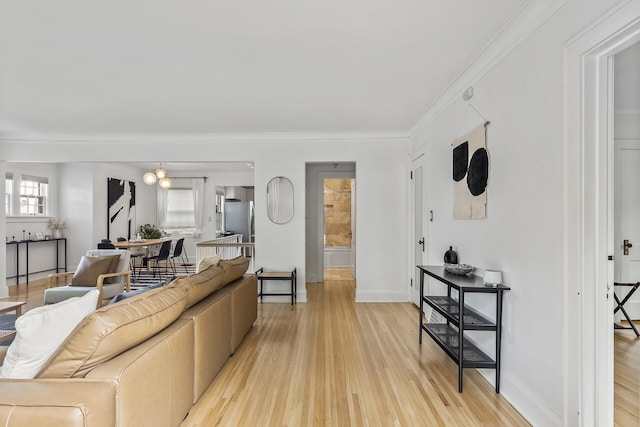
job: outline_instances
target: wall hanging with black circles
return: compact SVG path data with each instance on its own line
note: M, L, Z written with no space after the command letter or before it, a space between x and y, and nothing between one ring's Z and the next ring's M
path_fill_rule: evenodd
M487 187L489 172L489 158L486 147L486 123L477 127L453 143L453 160L454 202L454 219L481 219L486 218Z

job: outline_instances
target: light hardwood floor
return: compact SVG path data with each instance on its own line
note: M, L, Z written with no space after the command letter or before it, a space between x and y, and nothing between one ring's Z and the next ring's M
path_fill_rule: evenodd
M409 303L387 304L354 304L354 281L350 274L343 276L340 271L327 271L324 284L307 284L308 303L295 305L263 303L259 305L258 320L236 353L228 362L183 423L183 427L208 426L484 426L518 426L529 425L476 371L468 370L465 375L465 389L463 394L457 393L457 366L427 337L422 346L418 345L418 310Z
M183 423L182 427L219 426L322 426L326 425L383 426L391 425L414 426L500 426L528 425L524 419L475 371L465 370L465 391L457 394L457 366L426 336L422 348L417 345L417 309L409 304L353 304L355 290L353 278L347 269L328 269L325 273L326 283L307 285L309 301L305 304L259 304L258 320L236 353L228 362ZM621 426L639 426L640 368L640 342L631 331L615 331L615 425ZM10 296L2 301L27 301L24 312L42 305L45 281L33 281L29 286L9 287Z
M639 410L640 386L640 340L632 330L616 330L614 333L614 358L615 362L614 367L615 388L614 399L614 424L621 427L634 426L640 426Z

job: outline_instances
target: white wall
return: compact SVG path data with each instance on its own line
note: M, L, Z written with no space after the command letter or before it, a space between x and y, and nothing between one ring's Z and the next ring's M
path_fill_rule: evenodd
M28 142L3 140L2 154L8 161L18 161L89 162L98 160L102 163L125 162L253 161L255 165L256 235L256 265L276 269L297 267L299 276L299 302L306 300L305 281L305 167L307 162L355 162L357 170L358 241L357 268L358 286L356 300L361 301L408 301L408 281L406 272L402 266L406 265L407 229L405 218L408 171L406 164L408 145L407 138L382 138L357 136L357 138L306 138L299 140L269 138L230 142L172 137L170 141L160 138L152 140L152 151L148 137L122 140L65 142L38 140ZM292 221L281 226L268 221L265 204L267 183L273 176L285 176L293 182L295 194L295 214ZM225 185L212 179L211 185Z
M462 221L452 219L453 200L451 142L485 120L456 94L437 112L432 112L415 132L411 157L427 152L425 182L428 193L428 210L434 210L434 221L429 223L427 251L430 259L440 259L450 244L457 247L460 261L485 269L503 270L505 283L513 289L505 294L501 392L534 425L561 425L563 421L563 390L565 373L563 369L563 220L564 140L563 57L565 42L598 17L616 1L567 1L565 5L519 45L486 71L474 76L464 76L473 84L475 95L470 101L479 112L491 122L487 132L487 146L490 157L487 215L485 220ZM478 333L473 337L489 351L493 341ZM483 309L493 307L479 297L469 302ZM493 381L494 371L486 371L487 377Z

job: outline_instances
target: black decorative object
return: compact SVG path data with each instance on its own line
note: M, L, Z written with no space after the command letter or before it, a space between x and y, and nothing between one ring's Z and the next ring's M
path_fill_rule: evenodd
M449 248L450 249L445 252L444 257L444 263L451 264L457 264L458 262L458 256L456 251L454 251L451 245Z

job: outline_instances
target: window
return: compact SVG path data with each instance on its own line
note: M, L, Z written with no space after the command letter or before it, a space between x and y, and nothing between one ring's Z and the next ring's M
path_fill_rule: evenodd
M195 229L195 217L193 189L189 188L169 188L167 194L167 202L166 217L164 227L166 229Z
M7 173L5 179L5 216L12 216L12 209L13 187L13 173Z
M47 215L47 210L48 184L48 179L46 178L23 175L20 184L20 215Z
M224 216L224 195L220 193L216 193L216 231L220 231L224 230L224 224L223 220Z

